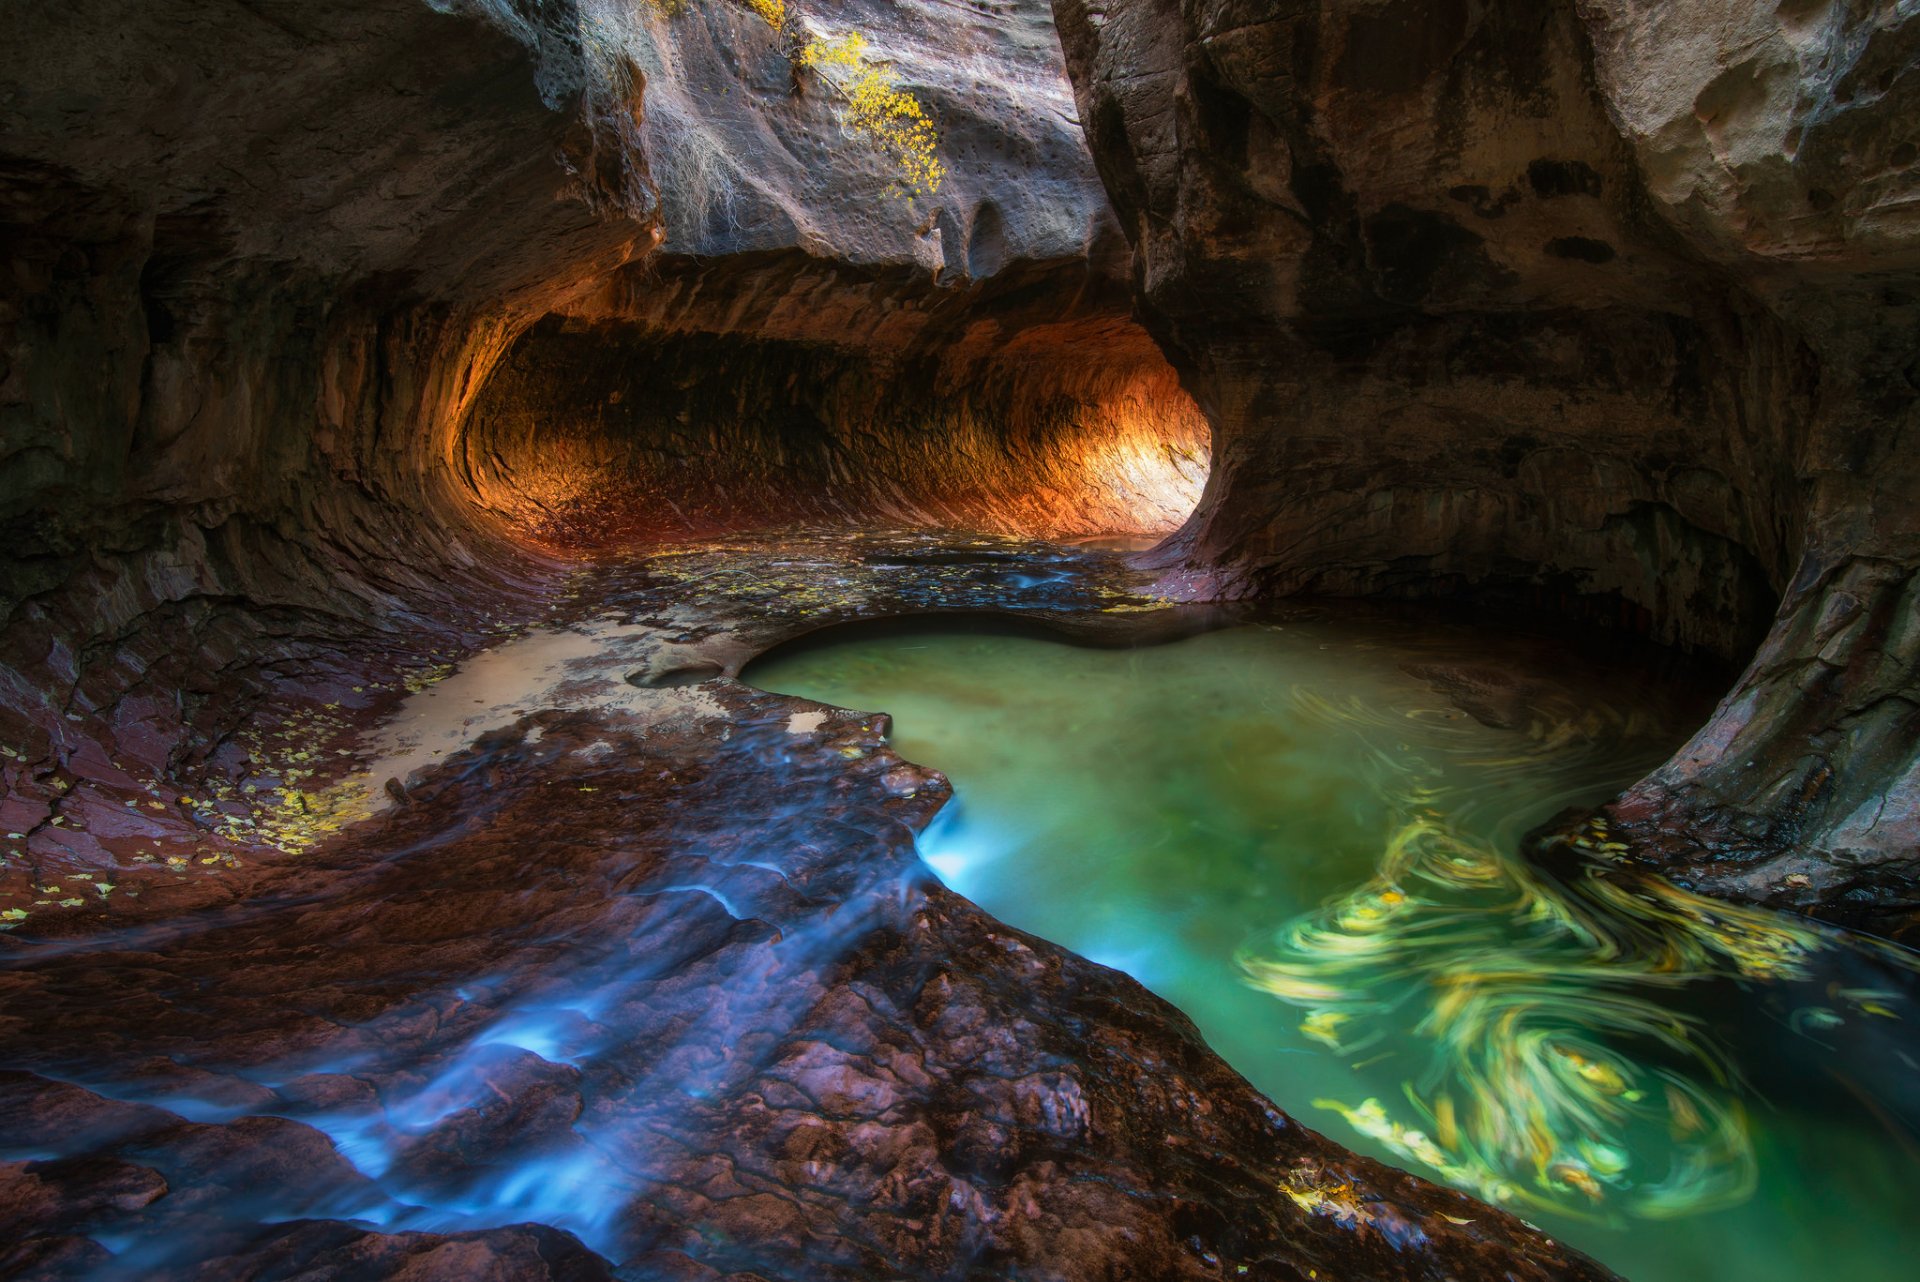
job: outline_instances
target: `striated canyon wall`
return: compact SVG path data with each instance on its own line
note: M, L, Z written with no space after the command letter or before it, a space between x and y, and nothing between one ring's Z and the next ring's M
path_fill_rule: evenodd
M1126 247L1087 151L1046 7L932 2L796 10L780 35L722 3L684 12L663 25L642 6L608 21L647 79L644 143L660 194L664 235L657 255L608 275L521 339L474 407L459 447L462 477L515 528L562 543L790 520L928 524L1056 535L1171 530L1190 512L1206 470L1208 428L1153 342L1131 318ZM945 179L938 192L902 195L896 160L838 123L831 85L789 62L795 42L861 34L881 66L939 121Z
M1919 12L1891 2L1683 5L1603 1L1364 0L1269 3L1060 0L1055 8L1095 156L1131 243L1142 312L1216 429L1216 465L1204 501L1174 550L1199 591L1480 596L1629 628L1753 664L1700 738L1611 809L1643 854L1700 887L1897 929L1920 874L1920 694L1913 572L1920 546L1916 324L1920 321Z
M0 516L9 552L0 576L7 687L0 719L18 755L8 787L8 827L58 847L78 841L49 825L50 811L95 778L169 774L278 688L323 675L346 643L412 651L439 637L477 638L481 604L541 570L469 514L438 455L448 447L463 399L510 334L556 298L651 246L658 213L637 142L639 86L627 68L587 58L558 5L540 23L483 20L402 0L337 6L260 6L213 13L193 4L90 4L18 15L4 52L5 287L0 299L0 419L6 458Z
M49 822L94 777L175 773L277 691L338 677L341 647L385 653L387 667L477 643L587 541L777 519L942 520L1050 532L1167 528L1183 517L1205 467L1206 429L1151 341L1128 318L1124 248L1080 135L1048 13L1038 4L987 14L948 4L847 6L798 33L776 33L744 6L362 0L325 9L267 2L216 15L195 4L92 3L22 15L1 55L6 276L0 287L0 526L9 552L0 566L0 724L20 754L5 827L66 850L80 839ZM941 115L948 175L938 198L902 199L889 157L844 130L829 84L794 67L792 42L814 30L864 32L900 81ZM799 461L771 449L797 432L835 439ZM581 367L578 334L598 353Z
M1676 5L1614 0L1057 0L1058 32L1036 0L857 0L773 31L750 6L590 0L256 0L215 10L183 0L84 0L17 15L0 54L0 537L0 722L8 894L115 866L120 844L206 839L184 779L242 765L236 728L296 702L371 718L376 696L564 602L582 628L604 602L563 593L566 572L624 539L783 522L955 524L1052 535L1179 530L1155 555L1168 590L1198 597L1321 593L1484 598L1752 662L1696 741L1608 810L1633 852L1699 887L1898 931L1910 924L1920 843L1919 366L1920 11L1904 0ZM201 1127L40 1074L127 1072L126 1082L269 1061L288 1020L352 1040L405 1024L396 1092L512 1005L470 995L470 969L575 941L678 939L674 997L635 996L646 1029L594 1086L514 1055L458 1152L421 1152L424 1177L490 1165L495 1134L572 1135L584 1099L638 1099L610 1133L683 1108L632 1092L632 1058L664 1045L730 1062L674 1156L669 1200L630 1199L684 1277L832 1260L848 1275L1011 1267L1218 1277L1240 1258L1273 1275L1600 1277L1600 1270L1515 1220L1340 1152L1264 1103L1145 991L934 893L906 913L912 843L945 787L888 755L878 722L790 740L811 713L734 688L692 728L604 753L596 714L573 711L488 739L311 864L260 856L305 920L120 936L155 949L118 969L69 936L218 902L153 859L8 941L17 1050L2 1112L23 1135L96 1147L68 1165L7 1164L6 1212L72 1259L97 1259L88 1208L154 1133L218 1149L237 1189L292 1136L345 1187L361 1178L268 1087L238 1087L259 1114ZM902 199L893 163L844 130L828 83L794 64L795 40L861 31L943 128L939 194ZM532 1276L607 1277L612 1268L570 1236L520 1225L461 1240L273 1219L304 1259L355 1242L373 1276L414 1268L393 1254L468 1250ZM660 907L781 821L797 864L759 909ZM840 1058L775 1127L747 1037ZM622 623L671 651L754 621L684 616L666 586ZM753 974L822 1018L778 1027L712 1016ZM905 923L817 957L772 952L791 926L837 940L851 903ZM551 871L603 919L527 907L528 880ZM314 978L311 949L340 959L315 1011L287 1010L285 976ZM383 1108L375 1087L342 1070L301 1087ZM112 1196L189 1207L153 1181ZM597 678L623 699L638 688L613 659ZM181 1162L180 1192L209 1188L207 1163ZM228 1035L180 1031L221 1008Z
M551 316L518 339L475 401L460 437L459 466L483 505L538 540L574 546L627 538L796 522L943 527L1059 536L1171 532L1189 515L1207 473L1209 428L1150 338L1126 317L1124 289L1082 262L1032 265L930 295L909 276L850 278L846 269L795 258L755 259L737 266L668 259L622 293L614 318Z
M5 744L0 988L0 1271L27 1276L615 1277L657 1277L1282 1276L1605 1278L1605 1270L1510 1216L1339 1149L1281 1114L1211 1053L1185 1019L1122 975L1008 931L926 880L910 840L946 796L945 781L890 754L882 718L845 719L736 685L641 691L635 655L791 626L775 608L733 618L669 569L610 626L605 596L564 586L585 545L769 520L948 521L1057 533L1168 528L1205 468L1208 426L1131 312L1126 250L1085 147L1050 22L1039 4L859 3L837 8L941 118L948 175L937 202L898 200L886 161L844 136L831 100L749 8L716 3L673 14L620 0L350 0L334 4L86 1L18 16L0 53L0 206L8 271L0 281L0 744ZM589 681L604 706L547 708L424 772L405 772L339 841L311 815L344 732L445 676L451 661L537 617L575 624L522 639L567 654L616 637ZM590 1057L493 1038L553 984L606 967ZM396 1168L336 1127L343 1109L403 1138ZM381 1196L370 1173L419 1180L451 1218ZM844 576L893 574L847 553Z

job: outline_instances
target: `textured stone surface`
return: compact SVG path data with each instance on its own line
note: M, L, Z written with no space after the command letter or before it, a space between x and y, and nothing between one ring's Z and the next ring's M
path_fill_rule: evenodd
M190 919L169 913L98 936L14 945L0 970L0 1207L16 1257L46 1276L597 1277L924 1278L1605 1278L1607 1273L1507 1215L1340 1149L1281 1113L1218 1060L1183 1017L1126 977L998 924L927 877L911 839L950 793L946 781L889 750L884 716L827 709L720 679L685 687L655 681L700 660L730 672L775 638L860 614L999 607L1111 642L1186 625L1181 611L1142 611L1113 557L1027 544L838 535L726 544L597 571L580 592L619 628L574 661L556 693L405 784L405 802L309 860L244 871L246 902Z
M1920 13L1912 5L1862 2L1702 6L1690 11L1600 0L1584 8L1594 40L1596 73L1664 220L1792 328L1817 356L1817 389L1795 437L1798 518L1806 531L1773 628L1716 720L1669 764L1613 808L1650 842L1652 858L1707 890L1873 926L1914 942L1920 931L1920 640L1915 571L1920 559L1920 365L1914 335L1920 332Z
M666 229L665 252L703 257L791 250L864 268L917 266L944 279L992 277L1009 264L1081 259L1097 241L1124 252L1083 138L1049 10L1033 0L980 4L949 0L854 1L826 6L793 5L799 38L863 34L872 52L938 121L946 180L937 194L910 202L891 192L898 176L883 154L847 135L835 117L831 92L813 73L793 73L784 41L743 6L704 3L663 19L646 4L612 5L599 15L646 78L645 150L659 182Z
M475 402L461 441L461 461L485 504L518 527L569 545L805 520L1071 535L1171 532L1190 514L1208 472L1209 428L1145 333L1121 315L1125 294L1082 262L1011 271L984 285L928 292L910 276L854 279L790 257L776 264L701 267L670 260L628 306L646 313L598 320L550 318L521 337Z
M1123 979L1007 931L923 881L909 840L945 787L888 754L878 720L793 722L793 701L682 684L846 596L846 571L749 566L744 599L759 630L689 613L716 585L674 579L551 715L515 716L443 772L394 779L385 816L296 861L213 833L260 811L216 783L318 792L329 776L293 777L490 633L607 605L617 584L559 586L563 567L514 548L539 451L512 447L512 410L555 397L564 370L540 344L596 329L670 378L699 370L686 351L763 384L824 366L875 404L953 381L952 421L822 416L860 447L837 466L913 462L964 428L982 449L895 478L892 509L954 504L974 485L1007 525L1083 504L1090 490L1059 465L1044 503L1021 493L1010 440L1034 456L1127 396L1193 430L1194 419L1127 315L1116 250L1037 11L875 6L854 14L878 43L918 23L910 85L946 106L953 205L906 223L818 96L730 62L758 29L719 5L670 23L622 7L430 8L368 1L319 14L268 4L232 26L172 5L44 18L8 48L25 90L7 103L20 296L9 295L9 446L38 470L10 470L6 517L26 541L9 565L7 806L25 851L10 855L6 1028L7 1270L33 1276L605 1277L612 1260L643 1276L1239 1276L1295 1277L1336 1264L1358 1276L1600 1276L1506 1217L1344 1153L1286 1120L1206 1051L1185 1021ZM77 123L68 98L91 57L69 39L76 19L127 33L118 77L142 87ZM752 145L720 152L766 188L744 203L668 182L662 234L648 164L667 175L763 118ZM985 598L939 549L871 572L930 585L918 608L1005 600L1004 560L986 560ZM752 428L699 427L767 477ZM701 135L674 134L674 89L708 107ZM787 514L818 477L795 471L764 500ZM654 456L674 442L643 420L626 443ZM471 433L468 410L506 355L512 360ZM670 228L685 255L630 266ZM640 77L662 86L658 117L639 110ZM180 87L147 64L207 70ZM869 516L855 490L831 514Z
M798 572L749 557L747 621L699 614L711 583L564 579L556 546L773 516L965 518L1005 528L1089 529L1108 520L1089 460L1110 442L1198 447L1201 429L1117 287L1131 263L1145 320L1219 434L1223 462L1166 565L1183 590L1507 595L1728 654L1749 648L1784 606L1744 683L1693 746L1614 809L1640 850L1716 890L1884 923L1912 896L1914 704L1911 172L1912 15L1902 5L1710 7L1431 1L1060 5L1093 153L1125 235L1109 221L1037 6L852 3L814 21L860 28L942 118L950 177L941 199L906 207L751 13L715 2L673 18L613 0L198 4L94 1L19 15L1 52L0 711L8 904L4 990L4 1269L24 1276L505 1277L927 1276L1598 1277L1598 1271L1505 1216L1347 1154L1292 1123L1221 1065L1180 1017L1124 979L1009 931L922 880L909 840L945 787L887 752L883 726L708 682L798 617L1006 603L1007 584L933 558L868 566L933 584L924 596L821 608L851 573L828 556ZM212 832L260 810L204 784L320 785L291 771L494 635L606 605L629 617L563 700L492 727L441 770L393 779L383 817L299 861ZM314 739L270 748L243 736L294 713Z
M1821 874L1792 902L1828 915L1892 923L1915 900L1912 783L1916 690L1906 582L1920 555L1912 333L1917 319L1912 121L1920 29L1909 6L1878 4L1455 3L1451 0L1354 0L1337 4L1063 0L1055 6L1091 143L1132 245L1143 314L1216 428L1216 470L1175 559L1190 590L1478 595L1514 599L1740 658L1768 637L1743 685L1687 753L1621 804L1645 855L1720 893L1759 896L1787 854ZM1836 618L1858 616L1854 647L1820 656Z
M600 15L647 81L643 144L661 196L662 251L555 305L560 316L522 337L474 407L459 461L489 509L546 539L570 543L638 532L687 532L784 518L906 521L1053 534L1172 529L1187 515L1206 469L1208 430L1149 337L1130 319L1126 248L1088 154L1046 5L917 1L798 10L794 31L779 37L743 7L713 2L664 18L644 4ZM829 85L789 64L790 41L862 33L874 58L938 120L946 179L937 194L903 198L887 156L840 125Z
M462 387L518 315L650 246L653 204L635 139L631 82L566 38L577 10L549 5L543 24L488 21L403 0L368 0L321 10L269 3L215 15L193 4L86 4L19 15L2 54L6 283L0 287L0 527L9 552L0 571L0 727L13 754L6 762L8 852L76 873L103 861L89 792L143 778L156 793L151 836L190 843L171 783L270 698L335 697L384 667L389 678L436 647L469 645L552 573L464 514L457 479L434 461L457 419Z
M1791 0L1768 7L1725 0L1684 6L1637 0L1584 0L1580 8L1593 44L1596 76L1661 213L1709 255L1751 269L1766 261L1847 269L1914 267L1920 258L1920 211L1914 204L1920 157L1920 85L1912 70L1915 14L1911 5L1873 0Z
M1104 209L1043 9L1029 3L1001 22L961 6L853 7L834 18L863 28L909 88L939 102L950 139L945 203L916 210L892 195L878 154L844 132L824 86L791 70L762 22L718 2L670 18L627 3L508 4L357 0L319 12L272 1L218 19L196 4L86 4L24 16L0 56L6 273L0 280L0 536L0 730L8 744L0 852L28 856L34 876L106 866L130 851L203 857L178 798L232 729L268 704L367 715L403 680L524 619L566 567L528 545L768 517L965 514L1002 527L1103 528L1081 456L1113 444L1197 473L1205 432L1143 332L1126 321L1124 246ZM669 333L707 336L708 383L685 400L704 411L735 382L767 392L704 440L655 413L603 440L604 405L540 359L539 318L565 316L612 334L592 390L618 396L630 352ZM822 474L750 454L792 429L836 433L844 447L818 468L880 478L809 510ZM762 201L751 218L707 226L679 179L691 157L725 162ZM742 442L712 471L610 466L710 447ZM490 403L507 407L470 431L470 409L507 353L517 359ZM854 391L795 401L784 380L807 370ZM142 825L96 795L138 780ZM709 492L757 472L778 482L729 504ZM1093 371L1036 380L1031 371L1066 349ZM997 221L997 245L940 233L932 211L964 230ZM686 250L723 258L647 258L672 228ZM668 350L641 400L688 371ZM921 394L936 398L924 418L895 411ZM920 370L904 378L894 368L917 341ZM774 205L813 221L766 222ZM965 271L928 250L962 248Z

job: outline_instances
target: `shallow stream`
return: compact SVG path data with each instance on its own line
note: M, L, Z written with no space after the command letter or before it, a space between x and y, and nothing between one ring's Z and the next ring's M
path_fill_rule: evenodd
M1579 833L1585 854L1555 875L1517 859L1522 836L1568 807L1599 803L1667 757L1700 715L1680 684L1471 631L1309 615L1133 650L1083 649L1030 632L948 623L838 629L777 650L747 671L752 685L893 717L898 751L950 775L957 799L920 842L924 858L947 884L1007 922L1130 974L1189 1014L1216 1050L1285 1109L1350 1146L1502 1204L1641 1282L1912 1277L1910 1224L1920 1177L1920 1051L1911 972L1893 954L1790 918L1708 901L1607 863L1615 845L1602 827Z

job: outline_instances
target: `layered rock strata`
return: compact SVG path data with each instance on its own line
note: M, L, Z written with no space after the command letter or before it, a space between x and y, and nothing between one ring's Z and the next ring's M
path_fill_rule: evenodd
M643 569L617 623L618 584L578 581L566 556L611 536L766 518L907 515L1076 531L1118 524L1109 484L1073 467L1150 446L1189 481L1205 434L1115 288L1124 255L1081 140L1045 13L1033 6L855 5L831 17L863 31L943 120L950 172L941 203L910 208L888 194L884 162L844 138L832 101L751 11L714 4L676 16L631 4L360 0L324 9L269 0L214 14L196 5L97 3L23 16L5 47L5 532L6 893L0 1189L8 1274L235 1277L990 1276L1604 1276L1511 1218L1344 1152L1288 1120L1218 1061L1179 1016L1123 978L1006 930L925 880L910 839L946 789L885 749L883 724L707 681L742 657L704 582ZM353 794L353 729L492 671L478 647L541 616L577 618L581 630L524 637L560 649L558 685L531 707L453 709L454 760ZM750 617L823 619L952 603L951 548L874 569L930 586L925 599L827 607L854 570L824 556L792 582L790 542L748 563ZM739 497L674 524L644 511L721 483ZM669 423L668 396L704 418L734 394L740 422ZM1127 505L1134 529L1167 523L1173 508ZM834 437L773 456L795 424ZM641 519L606 521L609 485ZM547 446L589 467L540 472Z
M1128 318L1121 282L1083 262L1014 265L993 278L929 291L909 274L875 275L793 258L700 264L671 257L608 293L608 313L550 317L527 331L504 357L473 406L460 437L458 463L485 509L542 542L573 547L797 521L926 526L1053 536L1172 532L1190 513L1206 477L1209 429L1150 339Z
M1263 4L1060 0L1055 8L1093 151L1128 236L1143 315L1215 427L1216 464L1205 499L1176 549L1191 591L1479 596L1553 610L1733 657L1755 656L1748 672L1695 742L1611 809L1641 855L1705 890L1897 929L1916 900L1920 705L1912 573L1920 548L1920 478L1909 443L1920 417L1913 338L1918 320L1920 17L1899 4L1807 2L1775 6L1425 0Z
M6 282L0 313L4 560L0 567L0 726L9 747L0 852L54 873L193 842L199 828L178 798L201 795L204 778L307 773L234 736L281 699L315 696L332 721L371 717L419 675L532 616L582 544L772 519L917 517L1064 533L1177 523L1205 466L1205 429L1149 340L1127 320L1123 249L1080 137L1045 9L1030 5L999 17L931 5L838 10L818 35L862 31L902 83L942 113L949 165L938 204L901 199L886 155L843 130L831 85L794 67L791 45L814 28L777 33L747 8L359 0L315 15L294 4L250 5L228 22L190 4L90 5L23 18L4 51Z

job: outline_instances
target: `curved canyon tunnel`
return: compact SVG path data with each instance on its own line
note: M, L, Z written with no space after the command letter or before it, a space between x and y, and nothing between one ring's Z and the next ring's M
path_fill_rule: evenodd
M1622 1140L1593 1118L1654 1099L1689 1185L1735 1205L1760 1179L1738 1115L1659 1066L1636 1079L1565 1027L1525 1053L1591 1104L1580 1143L1418 1085L1413 1124L1251 1071L1201 1010L1017 914L959 881L956 839L992 807L894 743L890 718L739 679L850 624L902 616L1021 617L1090 651L1145 656L1293 631L1303 673L1328 649L1395 654L1381 699L1437 698L1372 720L1331 669L1284 694L1333 790L1415 750L1442 715L1475 770L1582 743L1606 768L1538 785L1552 815L1472 841L1441 818L1454 768L1404 769L1382 872L1288 937L1355 958L1402 909L1489 887L1656 989L1694 967L1741 985L1786 978L1829 995L1778 1017L1879 1065L1844 1084L1910 1138L1916 1101L1875 1092L1914 1043L1850 1041L1862 1021L1902 1022L1920 902L1920 9L1872 0L1678 4L1672 0L1107 1L347 0L332 4L91 1L16 9L0 59L0 776L0 1273L25 1278L1596 1278L1636 1271L1583 1230L1632 1200ZM1280 723L1257 662L1220 650L1204 698L1154 704L1110 737L1220 744L1222 771L1266 768L1217 709ZM1362 1060L1329 975L1233 942L1218 982L1308 1007L1307 1038ZM995 732L1058 792L1108 723L1071 709ZM1151 680L1135 665L1097 689L1081 669L960 703L1121 706ZM1675 1051L1713 1021L1671 1011L1633 1025ZM1141 749L1112 809L1184 769ZM1093 845L1065 899L1102 894L1120 852ZM1350 1125L1327 1139L1294 1119L1312 1106Z

